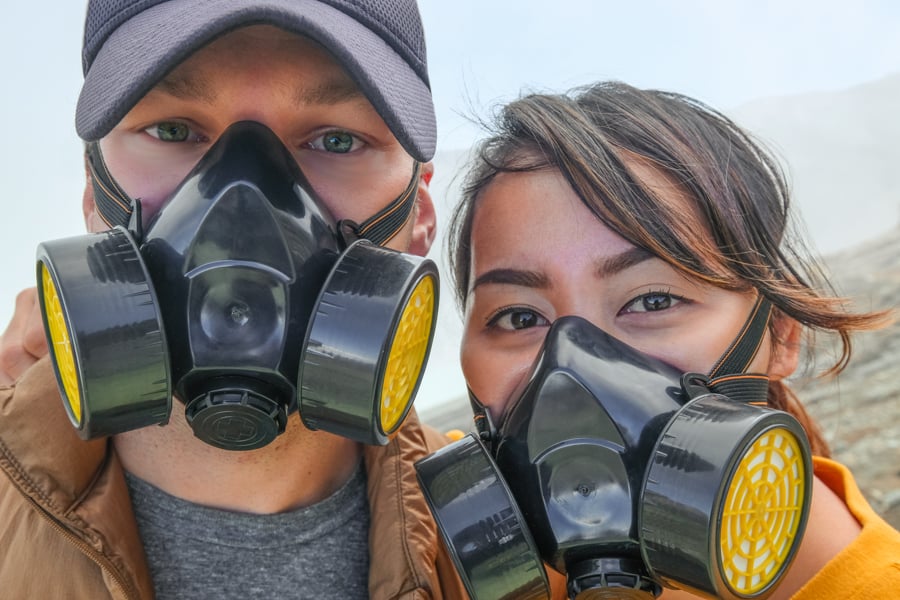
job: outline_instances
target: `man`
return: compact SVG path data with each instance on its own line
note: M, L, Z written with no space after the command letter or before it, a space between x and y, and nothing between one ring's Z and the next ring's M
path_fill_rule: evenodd
M64 413L44 342L35 291L25 291L17 300L16 316L4 335L0 411L0 587L7 598L146 598L215 597L464 598L464 594L416 484L413 462L444 443L442 437L421 428L413 412L386 446L366 446L338 435L307 429L293 412L282 434L259 449L238 453L205 443L192 432L180 403L174 402L169 424L119 433L108 439L79 440ZM75 123L87 146L88 166L83 208L88 231L101 232L116 224L148 225L191 171L234 123L250 121L273 133L300 167L317 195L336 220L363 223L411 188L416 194L414 208L383 245L423 256L434 238L435 216L428 189L435 138L434 113L429 89L420 19L414 0L220 0L89 0L83 54L85 78Z

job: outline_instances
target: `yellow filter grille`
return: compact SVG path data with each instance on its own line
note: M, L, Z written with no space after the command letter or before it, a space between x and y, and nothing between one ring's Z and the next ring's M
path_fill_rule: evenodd
M766 588L781 572L794 544L802 518L801 510L804 504L804 484L806 476L800 445L793 433L779 426L770 430L755 440L745 453L737 467L724 500L720 534L720 558L725 580L735 592L750 596Z
M47 267L42 262L41 273L43 307L49 332L55 364L64 391L65 399L70 409L70 414L78 427L82 422L81 397L78 381L76 362L57 288Z
M430 338L435 306L435 285L432 276L426 276L421 279L414 289L403 311L391 343L389 356L385 370L380 400L380 419L383 432L390 433L399 426L401 420L405 413L423 366Z

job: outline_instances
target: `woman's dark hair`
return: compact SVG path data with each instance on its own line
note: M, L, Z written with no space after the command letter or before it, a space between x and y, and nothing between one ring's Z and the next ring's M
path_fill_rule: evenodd
M563 175L579 198L605 225L636 246L648 250L684 274L725 289L740 291L758 290L779 311L813 330L834 332L840 337L841 354L829 373L841 372L851 355L850 332L877 328L889 320L886 313L854 313L847 308L845 299L838 297L815 261L804 258L809 255L799 236L791 235L790 194L779 164L731 120L697 100L675 93L640 89L618 82L604 82L557 95L532 93L506 105L498 116L495 133L478 146L463 187L463 194L450 223L448 251L457 299L464 307L469 286L472 226L479 196L497 174L555 168ZM785 384L772 381L769 392L769 405L792 412L806 426L815 453L828 455L828 447L817 427ZM694 206L696 217L685 213L684 206L657 193L635 174L634 164L652 168L677 185Z

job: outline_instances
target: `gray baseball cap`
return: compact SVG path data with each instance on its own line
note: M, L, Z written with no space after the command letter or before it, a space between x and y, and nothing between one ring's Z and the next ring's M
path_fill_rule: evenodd
M89 0L82 57L85 79L76 108L76 131L84 140L93 141L105 136L146 93L180 62L221 34L251 24L270 24L312 38L331 52L351 76L405 149L420 162L433 158L436 142L436 121L427 70L425 40L416 0Z

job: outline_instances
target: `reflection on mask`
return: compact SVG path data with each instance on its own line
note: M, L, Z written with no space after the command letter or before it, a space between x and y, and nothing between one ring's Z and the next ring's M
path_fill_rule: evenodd
M762 598L772 591L792 559L804 531L811 490L811 463L807 440L799 423L786 413L739 402L707 389L705 376L683 373L620 342L579 317L563 317L552 325L530 376L516 392L496 431L474 397L482 428L481 440L472 434L416 464L422 488L472 598L547 598L549 590L542 562L567 575L570 598L654 598L665 584L717 598Z
M307 427L330 431L358 441L381 444L400 426L412 403L429 352L437 310L438 276L432 261L390 250L356 237L353 224L338 223L311 190L289 152L269 129L254 122L232 125L193 170L143 233L138 209L132 217L130 230L119 226L107 232L47 242L38 247L38 275L42 312L66 411L85 440L169 421L173 393L185 402L187 419L197 436L215 447L246 451L266 445L285 429L287 414L298 409Z

